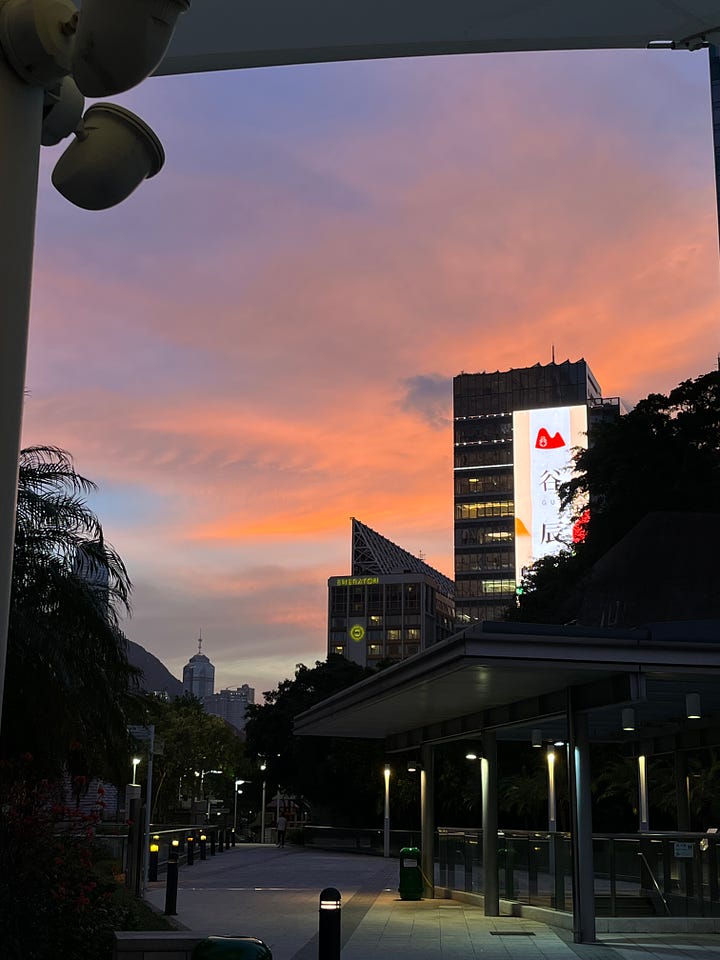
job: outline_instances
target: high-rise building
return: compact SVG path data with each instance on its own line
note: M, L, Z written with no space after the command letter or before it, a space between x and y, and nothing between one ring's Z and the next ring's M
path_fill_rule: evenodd
M244 683L242 686L235 689L222 689L217 693L204 697L203 702L208 713L222 718L239 731L245 729L247 706L254 703L255 690Z
M451 635L454 629L453 584L451 580L421 560L354 518L352 522L352 558L350 575L331 577L328 581L328 652L340 654L365 666L385 659L400 660L412 655Z
M215 669L208 657L201 652L202 644L201 636L198 640L198 652L191 657L183 669L183 691L201 699L211 696L214 692L214 685Z
M460 374L454 378L454 472L455 606L459 625L470 621L501 619L507 606L515 601L517 583L530 563L564 547L583 534L581 528L572 524L569 511L560 511L558 486L571 476L573 448L586 447L595 423L621 413L620 398L603 399L600 387L584 359L488 373Z

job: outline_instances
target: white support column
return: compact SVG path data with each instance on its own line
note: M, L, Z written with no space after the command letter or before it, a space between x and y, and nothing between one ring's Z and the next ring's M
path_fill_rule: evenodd
M426 898L434 898L434 859L435 837L434 802L434 750L432 744L423 744L421 748L421 765L420 776L421 798L421 866L423 877L423 893Z
M482 782L483 875L484 879L484 916L499 916L498 843L498 785L496 736L494 731L485 731L482 736L481 778Z
M648 789L647 766L647 757L643 754L638 755L638 781L639 803L639 832L644 833L649 832L649 808Z
M587 716L573 710L571 700L568 709L571 817L572 822L573 912L573 938L575 943L592 943L596 941L595 918L593 849L592 838L592 804Z
M384 811L383 834L383 856L389 859L390 851L390 799L389 790L391 769L389 764L386 764L383 771L384 779Z
M40 146L44 92L41 87L23 83L10 68L0 52L0 203L0 247L0 405L0 712L1 716L6 663L7 640L17 493L17 478L21 431L27 349Z

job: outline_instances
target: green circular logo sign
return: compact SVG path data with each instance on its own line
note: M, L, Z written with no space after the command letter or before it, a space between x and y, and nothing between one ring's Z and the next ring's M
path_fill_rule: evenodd
M365 628L359 624L355 624L350 627L349 634L351 639L356 642L359 642L363 640L365 636Z

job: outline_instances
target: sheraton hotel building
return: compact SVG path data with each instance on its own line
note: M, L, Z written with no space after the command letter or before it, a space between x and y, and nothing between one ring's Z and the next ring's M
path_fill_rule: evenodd
M619 398L605 398L585 359L488 373L461 374L454 378L454 538L455 582L354 519L351 574L328 579L328 650L364 664L383 659L399 660L423 650L477 620L502 620L505 608L516 600L516 585L531 562L568 545L580 534L569 515L560 511L558 488L571 474L573 449L587 446L597 425L624 412Z

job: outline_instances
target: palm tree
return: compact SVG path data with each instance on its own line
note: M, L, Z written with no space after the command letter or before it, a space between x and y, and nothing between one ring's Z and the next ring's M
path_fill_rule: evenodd
M110 772L108 761L124 763L127 749L126 703L136 671L127 661L127 642L118 624L121 611L129 612L130 580L121 558L104 539L101 524L84 499L96 486L76 472L72 459L64 450L49 446L34 446L21 451L8 647L5 704L0 745L5 758L27 752L50 770L80 757L90 773Z

